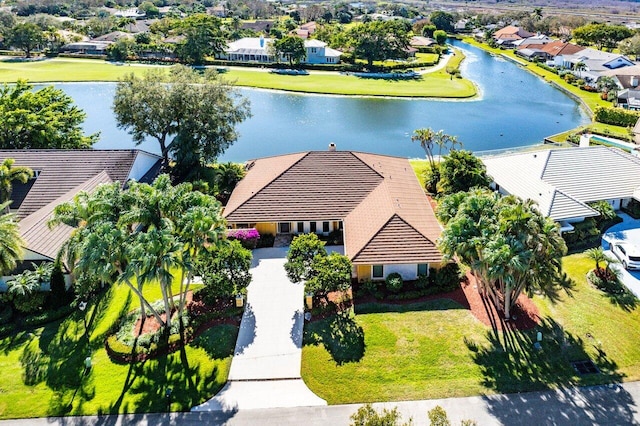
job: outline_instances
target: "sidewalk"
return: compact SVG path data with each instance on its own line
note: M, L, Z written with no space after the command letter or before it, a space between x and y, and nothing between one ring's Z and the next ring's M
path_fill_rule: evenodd
M452 425L459 425L462 419L475 420L479 426L508 425L536 426L555 425L626 425L639 424L638 404L640 400L640 381L630 383L568 389L553 391L432 400L379 403L372 405L377 409L398 407L404 421L412 417L414 426L428 425L427 411L438 405L446 410ZM362 404L230 411L156 414L122 415L29 419L0 421L0 425L33 426L57 425L64 426L93 426L146 425L150 426L171 425L188 425L271 426L301 425L308 426L322 425L337 426L350 424L350 417Z
M287 277L283 266L288 247L282 248L260 249L254 251L254 263L251 270L252 281L248 288L247 304L243 316L227 383L223 389L212 399L194 408L193 411L230 411L241 409L326 405L326 402L311 392L302 381L300 373L301 366L304 302L304 284L292 284Z

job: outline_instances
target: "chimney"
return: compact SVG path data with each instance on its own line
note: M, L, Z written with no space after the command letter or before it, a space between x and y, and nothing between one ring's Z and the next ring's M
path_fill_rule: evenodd
M329 145L328 150L332 152L336 151L336 144L332 142Z

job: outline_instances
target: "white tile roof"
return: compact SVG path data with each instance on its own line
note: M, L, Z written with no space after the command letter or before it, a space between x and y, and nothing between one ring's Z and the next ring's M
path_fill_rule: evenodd
M615 148L599 147L552 150L483 158L488 173L501 188L524 199L530 199L537 202L542 213L558 221L578 217L595 216L595 211L585 204L593 201L633 197L640 186L640 159Z

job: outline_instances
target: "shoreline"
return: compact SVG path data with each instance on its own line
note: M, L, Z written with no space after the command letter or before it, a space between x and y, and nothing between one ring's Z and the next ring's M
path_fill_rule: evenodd
M451 94L439 95L429 95L429 91L434 92L440 86L430 83L434 86L421 91L425 93L411 94L413 88L407 87L400 89L401 94L385 93L384 87L379 93L347 93L326 92L313 89L313 80L310 89L293 85L281 84L286 87L268 87L269 82L255 82L243 83L240 76L233 76L233 70L240 73L255 72L261 72L262 70L246 67L234 67L228 77L223 74L220 75L236 88L243 88L306 95L364 98L385 99L406 99L456 101L473 101L481 99L478 86L474 81L464 78L469 86L453 90ZM44 84L87 83L91 84L102 83L117 83L122 76L135 71L127 68L135 68L139 71L144 68L155 68L168 67L164 65L153 65L138 63L117 64L106 61L78 58L60 58L57 62L61 64L70 63L78 64L86 61L94 67L106 67L111 66L119 70L108 75L102 74L102 78L82 77L72 80L59 80L54 78L32 79L26 78L32 84ZM433 67L420 73L423 79L427 80L429 75L443 70L451 59L452 55L443 56L446 62L441 62ZM340 73L317 71L312 74L321 79L327 77L336 77ZM49 61L49 60L22 62L6 62L0 60L0 64L37 64ZM12 76L2 81L5 84L13 84L23 76ZM19 67L15 69L0 69L0 77L4 73L14 73L19 72ZM326 87L333 87L332 81L319 82ZM415 91L420 92L420 83L419 79L415 83ZM360 87L360 92L366 92L367 88ZM440 77L434 77L434 81L438 79L445 80ZM86 70L88 75L93 70ZM390 80L379 80L384 83ZM349 87L349 81L344 86ZM29 74L27 71L22 74ZM349 77L340 75L340 77Z

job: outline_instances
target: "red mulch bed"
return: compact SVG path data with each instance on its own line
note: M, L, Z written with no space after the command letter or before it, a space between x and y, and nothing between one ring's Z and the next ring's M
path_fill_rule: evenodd
M407 300L384 300L382 303L398 305L403 305L445 298L452 300L467 309L481 322L486 325L498 330L525 330L533 328L540 323L539 311L537 307L525 294L521 294L514 308L511 313L512 319L508 321L504 320L503 312L497 310L491 301L481 296L477 289L476 281L472 275L467 274L467 281L462 283L460 288L452 292L433 295ZM358 298L357 303L381 303L381 300L376 299L372 296Z
M143 318L139 318L136 323L134 329L134 337L137 337L142 334L151 333L156 331L160 329L161 325L156 318L152 315L147 315L141 332L140 327L142 319ZM193 299L193 295L192 291L189 291L186 296L186 301L187 307L191 303ZM166 312L160 315L163 321L166 321Z

